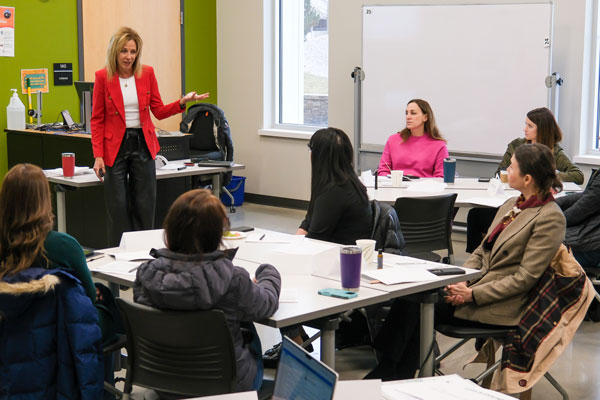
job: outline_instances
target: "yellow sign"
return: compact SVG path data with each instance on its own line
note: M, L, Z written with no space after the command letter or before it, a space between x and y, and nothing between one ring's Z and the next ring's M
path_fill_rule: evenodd
M22 69L21 72L22 94L27 94L27 87L26 83L28 77L30 81L31 92L35 93L40 90L43 93L49 93L48 82L48 69Z

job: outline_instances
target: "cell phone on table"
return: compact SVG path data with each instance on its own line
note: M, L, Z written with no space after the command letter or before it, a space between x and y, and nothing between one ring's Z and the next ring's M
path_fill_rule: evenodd
M454 267L450 267L446 268L438 268L428 269L428 271L438 276L455 275L465 274L466 272L462 268Z
M341 289L329 288L325 288L327 289L322 289L318 291L318 294L321 295L327 296L344 299L350 299L358 296L356 292L348 291Z
M479 177L478 180L478 182L490 182L490 178L483 177Z
M247 232L253 231L254 229L253 227L245 226L241 226L239 227L234 227L230 228L230 231Z

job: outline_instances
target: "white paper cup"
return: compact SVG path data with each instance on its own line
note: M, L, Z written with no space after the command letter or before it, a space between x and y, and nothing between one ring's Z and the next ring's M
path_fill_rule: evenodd
M367 264L375 261L375 251L376 241L369 239L362 239L356 240L356 244L362 251L362 258L365 264Z
M403 177L403 170L392 170L391 173L392 186L395 187L399 187L402 185Z

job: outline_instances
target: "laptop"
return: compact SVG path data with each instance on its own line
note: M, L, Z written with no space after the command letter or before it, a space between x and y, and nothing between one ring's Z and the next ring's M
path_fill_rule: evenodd
M276 375L273 399L287 400L291 399L314 400L332 400L335 387L339 375L332 369L320 361L314 358L300 346L284 335L279 363Z

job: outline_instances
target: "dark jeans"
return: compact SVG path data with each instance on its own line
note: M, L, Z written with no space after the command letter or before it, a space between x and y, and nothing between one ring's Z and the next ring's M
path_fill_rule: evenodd
M118 246L123 232L139 230L154 229L154 221L156 197L156 178L155 163L150 154L144 139L142 129L127 129L115 161L112 167L106 167L104 182L105 200L108 219L108 232L109 246Z
M466 252L471 253L481 244L483 238L487 233L488 229L489 229L498 210L498 208L473 208L468 212L467 221L467 239Z
M399 297L394 302L386 319L374 342L374 347L383 354L380 363L366 378L371 379L378 378L384 380L411 379L420 365L420 304ZM445 302L442 298L435 306L435 324L448 324L467 327L497 328L497 326L462 319L454 317L455 307Z

